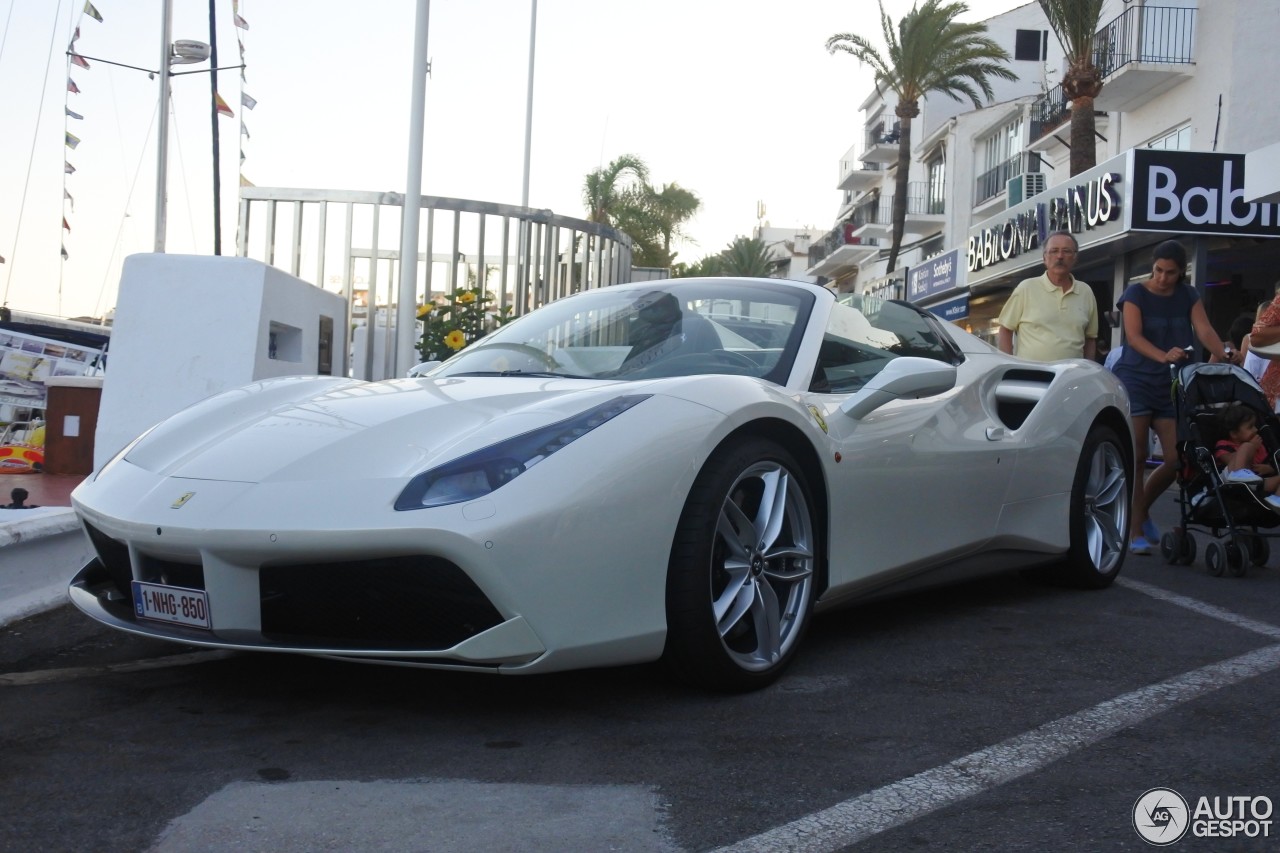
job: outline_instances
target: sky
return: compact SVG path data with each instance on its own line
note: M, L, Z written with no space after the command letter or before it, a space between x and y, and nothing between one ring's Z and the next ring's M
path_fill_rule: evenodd
M678 183L703 199L676 260L692 263L753 232L762 201L767 225L830 230L839 206L839 161L862 134L859 105L872 90L872 73L850 56L825 51L828 36L856 30L881 46L877 4L866 0L538 0L528 206L583 218L583 177L621 155L635 154L648 164L652 184ZM90 0L103 21L85 15L85 0L0 0L0 300L15 310L58 316L101 316L113 307L123 258L155 249L158 81L146 72L159 68L162 0ZM406 187L415 9L413 0L240 0L238 10L248 29L234 27L231 0L216 0L219 93L236 115L219 119L223 255L234 255L239 173L257 186L403 192ZM532 0L434 0L430 4L422 192L428 194L519 205L522 193ZM210 255L214 251L212 142L209 73L172 76L166 231L168 253ZM208 0L172 0L172 38L210 42ZM1021 0L969 0L964 20L981 20L1022 5ZM76 53L89 58L89 69L69 65L66 52L77 25ZM911 8L912 0L883 0L883 9L895 20ZM209 69L206 64L172 66L175 72ZM238 35L244 46L244 82L239 68ZM245 110L242 91L257 103Z

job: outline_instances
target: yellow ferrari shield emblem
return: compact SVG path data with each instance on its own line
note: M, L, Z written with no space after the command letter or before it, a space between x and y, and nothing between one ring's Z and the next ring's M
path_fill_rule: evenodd
M179 497L171 504L171 508L178 509L182 507L194 496L195 492L186 492Z

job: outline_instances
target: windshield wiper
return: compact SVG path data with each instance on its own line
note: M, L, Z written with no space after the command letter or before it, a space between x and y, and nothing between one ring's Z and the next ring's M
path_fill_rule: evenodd
M593 379L597 377L555 372L526 371L518 370L492 371L468 371L450 374L449 377L465 377L469 376L482 377L510 377L515 376L535 378L561 378L584 379Z

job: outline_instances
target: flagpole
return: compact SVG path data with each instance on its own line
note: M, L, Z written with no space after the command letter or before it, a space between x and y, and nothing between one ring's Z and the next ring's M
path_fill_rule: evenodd
M221 256L220 152L219 116L217 83L218 65L215 0L209 0L210 64L211 100L210 104L211 110L213 197L213 256Z
M157 168L155 212L155 253L165 253L166 225L166 216L168 127L168 109L170 94L170 86L171 0L162 0L161 43L159 113L157 145Z
M429 0L417 0L414 44L411 71L411 106L409 128L409 149L405 195L403 201L399 285L394 342L393 376L402 376L417 362L414 337L417 308L416 298L418 263L419 229L422 189L426 78L428 71ZM374 300L370 299L370 318L374 317ZM368 334L374 335L374 323L370 319ZM393 338L388 334L388 345Z

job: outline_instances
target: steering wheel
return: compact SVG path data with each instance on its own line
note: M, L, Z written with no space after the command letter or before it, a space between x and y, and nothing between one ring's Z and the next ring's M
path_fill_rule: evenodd
M721 348L712 350L711 355L722 360L733 364L740 367L745 367L753 371L759 371L762 367L750 358L738 352Z

